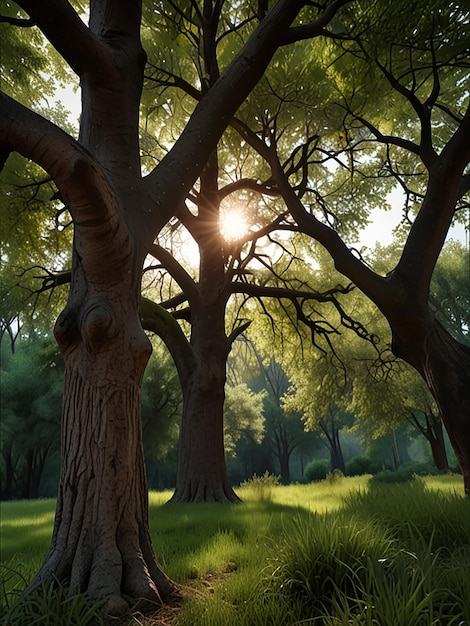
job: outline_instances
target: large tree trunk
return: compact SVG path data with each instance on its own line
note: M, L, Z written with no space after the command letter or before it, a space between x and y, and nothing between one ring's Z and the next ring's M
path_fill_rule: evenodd
M86 591L91 598L103 601L109 614L122 614L128 607L128 602L140 599L159 601L173 589L173 585L160 568L155 559L148 528L147 482L145 473L140 420L140 384L151 350L150 344L140 325L138 307L140 287L140 275L128 246L115 246L123 258L109 265L103 261L90 273L93 262L84 270L79 253L75 254L75 269L68 305L57 321L55 331L65 362L65 378L62 431L62 464L55 523L50 551L32 586L53 575L60 581L67 582L73 592Z
M194 369L190 374L183 392L184 400L179 442L178 468L176 488L170 502L239 502L239 498L234 492L228 480L224 450L223 419L224 391L226 376L226 364L229 348L229 342L224 331L224 298L219 298L214 302L201 301L192 303L191 343L195 361Z
M470 497L470 349L457 341L429 314L419 326L408 324L399 325L398 323L391 324L393 336L393 349L395 354L416 368L423 377L438 405L441 416L463 475L465 494Z

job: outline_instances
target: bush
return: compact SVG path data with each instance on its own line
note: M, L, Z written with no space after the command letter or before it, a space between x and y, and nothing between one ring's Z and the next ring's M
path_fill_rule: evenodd
M304 474L304 478L307 483L312 482L317 482L325 479L330 471L330 462L325 459L320 460L311 462L305 467Z
M342 471L338 469L335 469L327 473L326 480L332 485L337 484L340 480L344 478L344 475Z
M382 483L399 483L410 482L416 479L416 475L412 472L404 470L399 470L393 471L389 470L385 470L379 472L375 475L371 477L370 482L371 484Z
M372 483L400 483L412 481L420 476L431 475L439 473L434 466L428 463L420 462L408 462L403 464L395 471L386 470L378 473L370 479Z
M380 471L381 467L380 462L369 457L365 455L360 455L352 458L350 460L346 465L347 472L349 476L357 476L367 474L375 474Z
M272 499L273 488L280 484L280 477L273 475L267 471L261 476L259 476L255 473L252 478L241 483L240 487L245 488L250 488L254 493L257 500L261 501L270 502Z

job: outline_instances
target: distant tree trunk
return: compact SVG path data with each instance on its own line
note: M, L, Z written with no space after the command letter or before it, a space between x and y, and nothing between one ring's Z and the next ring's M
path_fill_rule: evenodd
M401 464L399 452L397 443L396 434L395 430L393 430L391 434L392 448L392 454L394 465L395 471L396 469L397 471Z
M228 481L224 450L223 417L224 391L226 376L226 364L229 348L229 342L225 334L224 319L225 297L219 297L214 301L200 301L191 303L191 343L195 360L195 366L183 388L183 412L180 431L177 480L176 488L170 502L240 502Z
M30 498L39 498L40 487L49 451L52 444L49 444L41 451L36 452L34 456L34 469L32 474L30 490Z
M346 476L346 468L342 449L341 444L339 437L339 429L335 428L333 440L330 457L331 461L331 469L334 470L336 469L340 471Z
M6 500L10 500L12 497L13 486L14 472L14 466L12 460L12 446L8 445L4 451L3 454L5 465L5 482L2 495L2 499Z
M291 452L288 439L285 428L280 424L279 428L275 429L274 433L276 444L277 455L280 467L281 479L282 484L286 485L290 484L290 460Z
M31 496L31 486L33 470L33 466L34 452L32 449L28 449L25 458L25 465L26 463L24 474L23 483L21 491L21 497L24 499L29 499Z
M444 437L444 433L442 421L439 417L428 411L425 415L425 424L421 423L418 417L411 413L410 423L421 432L430 444L433 463L438 470L444 471L449 469L447 454Z
M320 421L319 425L326 439L326 444L330 452L331 471L337 469L345 475L347 473L339 435L339 429L336 425L335 420L331 418L329 426L325 421Z
M434 427L434 436L429 439L428 440L430 444L433 461L436 468L441 471L445 471L449 470L449 466L446 448L445 444L443 426L440 420Z

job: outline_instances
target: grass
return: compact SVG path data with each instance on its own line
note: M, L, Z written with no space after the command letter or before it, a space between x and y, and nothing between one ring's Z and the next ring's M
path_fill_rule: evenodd
M259 485L247 484L238 490L244 505L164 505L171 492L149 493L149 523L156 553L169 577L193 590L175 619L178 626L289 626L294 624L428 626L435 624L470 624L470 503L462 495L461 478L453 476L437 476L397 485L369 485L367 477L332 479L309 485L282 486L269 484L261 494ZM54 513L54 500L2 503L1 565L4 606L14 588L22 588L38 568L48 549ZM84 618L71 624L88 624L85 609L78 600L72 611ZM64 601L50 598L51 590L45 587L42 595L58 612ZM46 616L48 610L43 602L41 610ZM45 619L36 624L53 624Z

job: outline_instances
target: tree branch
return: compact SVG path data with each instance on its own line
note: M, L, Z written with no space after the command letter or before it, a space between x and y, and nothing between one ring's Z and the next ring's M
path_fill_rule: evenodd
M176 260L171 253L158 244L152 244L149 248L149 252L162 263L164 267L176 281L189 300L197 295L197 289L196 284L190 275Z
M189 192L194 182L201 172L235 112L250 93L261 77L278 47L284 33L303 5L302 0L279 0L270 11L266 19L262 21L248 41L218 80L196 107L184 130L170 151L153 171L144 180L144 187L149 203L141 218L149 220L147 231L150 239L170 217L175 207L179 206ZM156 208L155 199L159 199L161 205ZM164 204L160 199L165 190L165 199Z
M4 93L0 93L0 146L17 152L41 166L52 178L59 189L64 202L71 213L76 229L84 229L95 237L107 236L112 232L116 233L115 245L122 255L131 244L125 222L122 218L122 209L104 170L92 155L72 137L51 122L20 104ZM117 260L106 257L102 262L111 266ZM86 176L87 185L82 184Z
M185 385L195 367L196 360L196 356L188 340L175 319L163 307L144 297L141 297L141 319L143 328L158 335L164 342L171 354L177 368L182 388L185 389Z
M18 5L26 12L40 29L48 40L63 57L79 77L88 72L96 76L98 80L107 82L113 79L117 71L111 49L90 31L67 0L42 0L38 2L34 0L17 0Z
M345 36L336 34L326 30L326 26L329 24L341 7L353 1L351 0L334 0L324 11L316 21L310 23L292 27L288 30L283 40L283 45L288 44L307 39L311 39L320 35L341 39L345 39Z

